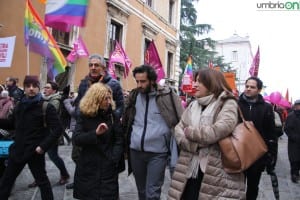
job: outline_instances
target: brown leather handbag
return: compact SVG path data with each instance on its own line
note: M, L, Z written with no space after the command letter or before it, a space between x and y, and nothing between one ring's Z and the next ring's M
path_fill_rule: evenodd
M260 134L255 127L252 121L247 121L245 120L240 108L238 106L239 113L243 121L236 126L231 135L219 141L219 145L222 155L222 162L224 170L228 173L239 173L247 169L256 161L264 155L267 151L267 147L263 139Z

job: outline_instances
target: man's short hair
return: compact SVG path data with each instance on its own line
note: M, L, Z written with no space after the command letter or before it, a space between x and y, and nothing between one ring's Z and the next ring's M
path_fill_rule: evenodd
M50 84L52 89L56 91L57 92L59 88L58 84L56 82L50 81L46 83L49 84Z
M13 85L16 85L17 81L17 80L18 79L11 77L10 76L9 81L13 83Z
M260 91L261 90L263 86L263 82L257 77L252 76L250 77L245 81L245 85L249 80L253 80L256 81L257 85L257 87Z
M147 73L147 76L148 80L156 82L157 78L157 75L155 70L152 66L148 65L143 65L136 67L133 71L133 76L136 77L134 76L138 73Z
M104 67L106 68L106 62L104 58L104 57L99 54L93 54L89 56L89 64L91 60L94 59L99 59L100 60L100 64Z

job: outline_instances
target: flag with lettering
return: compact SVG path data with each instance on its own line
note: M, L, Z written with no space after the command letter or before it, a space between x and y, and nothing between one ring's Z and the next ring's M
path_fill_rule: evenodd
M24 34L25 46L29 46L29 50L36 53L46 57L48 67L52 66L51 72L53 73L52 76L55 77L56 75L65 71L65 67L67 63L65 58L53 37L49 32L33 7L30 0L26 0L25 16L24 25Z
M124 67L124 78L126 78L128 76L130 69L132 65L132 63L128 56L127 55L123 48L118 41L115 41L115 48L113 52L111 54L109 60L109 73L114 77L116 77L115 72L114 62L115 63L119 63L123 65Z
M74 63L79 57L88 57L89 55L88 51L85 44L84 43L80 35L77 40L74 43L72 51L70 52L66 59L70 62Z
M158 82L165 77L165 73L159 56L158 52L153 40L152 40L149 45L146 51L145 56L144 63L149 65L152 66L155 70L157 74L157 82Z

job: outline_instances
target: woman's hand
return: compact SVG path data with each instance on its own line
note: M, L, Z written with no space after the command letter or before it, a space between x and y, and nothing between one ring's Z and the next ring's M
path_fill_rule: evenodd
M186 138L190 138L188 136L190 135L191 131L191 130L188 126L184 128L184 134Z
M101 135L108 130L108 127L106 123L100 123L97 128L96 131L96 135Z

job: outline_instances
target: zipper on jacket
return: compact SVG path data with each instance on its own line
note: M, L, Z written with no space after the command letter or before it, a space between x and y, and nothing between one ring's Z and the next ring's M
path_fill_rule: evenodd
M149 100L149 94L146 94L146 106L145 110L144 123L144 127L142 136L141 141L141 151L145 152L144 151L144 143L145 137L147 126L147 118L148 114Z

